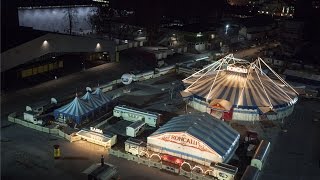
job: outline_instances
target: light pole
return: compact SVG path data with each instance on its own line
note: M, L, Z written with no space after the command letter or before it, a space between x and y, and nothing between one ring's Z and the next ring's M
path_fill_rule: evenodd
M173 81L172 86L172 88L170 90L170 98L172 101L173 96L173 92L175 87L174 88L175 83Z
M225 33L226 35L230 26L228 23L225 27Z
M82 65L83 70L85 70L85 60L83 58Z

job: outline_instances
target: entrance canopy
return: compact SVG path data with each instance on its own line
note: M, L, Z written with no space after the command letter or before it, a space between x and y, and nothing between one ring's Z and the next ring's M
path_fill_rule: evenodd
M233 106L232 103L226 100L222 99L215 99L211 101L209 105L210 107L210 108L218 110L226 111L230 111L231 110Z

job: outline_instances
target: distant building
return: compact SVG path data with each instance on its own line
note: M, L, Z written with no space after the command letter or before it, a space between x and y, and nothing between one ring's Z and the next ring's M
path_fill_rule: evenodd
M293 17L295 10L295 8L293 4L288 4L290 3L285 2L282 0L271 0L273 1L268 1L262 4L260 10L257 12L260 14L264 14L274 16L289 17Z
M232 5L233 6L243 6L249 4L249 0L227 0L228 4Z
M279 29L274 21L266 17L252 17L254 18L249 18L243 23L241 28L238 34L248 40L256 40L265 39L269 37L274 37L279 33L277 33Z
M320 0L312 0L312 8L316 9L320 9Z
M163 41L163 43L166 42L170 47L181 46L187 46L188 51L194 53L196 53L210 49L211 49L216 46L219 46L218 37L217 27L216 25L206 24L197 23L195 24L190 24L182 26L173 26L169 28L165 29L163 29L167 34L165 38L168 39Z
M109 4L109 0L91 0L95 3L97 3L103 6L107 6L108 8Z

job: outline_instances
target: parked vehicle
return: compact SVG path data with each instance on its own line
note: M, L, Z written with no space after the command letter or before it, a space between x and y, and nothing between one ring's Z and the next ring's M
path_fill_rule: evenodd
M210 172L209 175L214 176L216 179L221 180L233 180L238 171L238 168L234 166L228 164L220 163L212 163L210 166L210 167L213 171Z
M260 171L261 170L267 159L267 157L270 151L270 142L266 141L267 140L262 140L259 145L255 152L255 153L251 161L251 166L257 167Z
M125 141L125 151L136 156L145 156L147 151L147 146L145 142L144 141L133 138L130 138Z
M27 111L25 112L24 113L24 120L32 123L38 125L42 125L44 124L42 120L38 119L37 118L39 117L38 112L31 111Z

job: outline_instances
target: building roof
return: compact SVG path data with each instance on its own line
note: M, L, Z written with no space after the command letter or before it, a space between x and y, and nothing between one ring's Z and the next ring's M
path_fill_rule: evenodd
M1 72L6 71L15 67L19 65L24 64L51 53L75 53L82 52L80 53L89 52L108 52L112 55L115 50L115 42L108 40L104 39L81 36L70 35L55 33L47 33L40 36L24 43L7 50L1 53L2 66L1 67Z
M138 121L136 121L128 126L129 127L133 128L134 129L142 127L144 124L145 126L145 122L140 120Z
M130 112L136 113L143 114L151 116L152 115L156 117L160 116L161 114L155 112L149 111L142 109L137 108L125 105L119 105L114 108L115 110L120 109Z
M232 153L235 147L238 143L240 137L239 133L222 121L217 119L206 113L198 113L194 114L190 114L178 116L173 118L164 125L154 132L151 136L153 136L170 132L184 132L198 139L206 144L220 155L224 159L230 159L233 154Z

